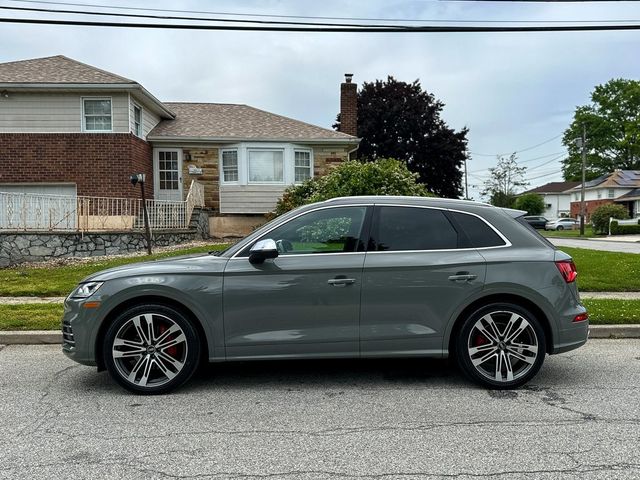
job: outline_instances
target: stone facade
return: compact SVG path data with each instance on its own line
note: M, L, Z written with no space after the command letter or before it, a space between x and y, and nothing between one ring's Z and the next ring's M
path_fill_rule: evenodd
M134 173L146 173L145 192L148 198L153 198L152 150L149 143L131 134L93 133L53 134L9 133L0 133L0 183L76 183L78 195L85 196L139 198L141 190L130 185L129 176Z

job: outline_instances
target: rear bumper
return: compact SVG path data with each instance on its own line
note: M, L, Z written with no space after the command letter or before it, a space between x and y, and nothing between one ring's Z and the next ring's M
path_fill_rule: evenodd
M572 325L571 328L567 328L558 331L558 338L555 339L552 351L549 353L554 354L566 352L580 347L587 342L589 330L589 323L587 319L586 321L577 322Z

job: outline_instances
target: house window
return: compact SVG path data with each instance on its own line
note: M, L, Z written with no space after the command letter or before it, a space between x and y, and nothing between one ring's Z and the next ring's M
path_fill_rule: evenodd
M612 197L613 199L615 194L614 189L608 189L608 198L612 199Z
M222 160L223 182L238 182L238 150L222 150Z
M250 183L284 183L284 150L278 150L254 149L248 149L248 178Z
M134 104L133 109L134 116L133 121L133 132L135 136L142 137L142 110L140 106Z
M295 176L295 182L300 183L305 181L311 178L311 160L309 151L295 151L294 154Z
M88 98L83 100L83 126L85 131L100 131L107 132L112 131L112 110L111 99L103 99Z
M602 192L603 191L599 190L597 192L597 198L600 199L602 198Z

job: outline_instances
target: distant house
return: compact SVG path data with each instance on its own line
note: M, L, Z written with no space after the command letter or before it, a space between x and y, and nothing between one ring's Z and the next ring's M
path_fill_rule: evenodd
M616 203L624 206L629 210L629 215L633 218L640 217L640 171L632 170L616 170L613 172L599 177L593 180L585 182L585 199L586 221L589 221L591 215L596 208L604 204L611 204ZM577 217L580 213L581 187L581 183L570 190L571 196L571 205L570 209L572 217Z
M341 111L346 120L337 132L245 105L214 103L178 103L161 101L137 82L63 56L0 63L0 191L52 195L106 197L137 197L140 191L129 184L129 175L136 173L146 173L148 196L157 200L184 200L193 179L204 186L204 205L210 208L213 216L225 219L223 223L259 223L264 213L271 211L286 187L326 173L331 166L347 160L359 143L355 130L356 86L349 75L341 86Z
M581 183L579 182L566 181L568 182L552 182L530 190L523 193L535 193L542 196L545 204L545 210L542 214L548 219L556 219L561 217L570 215L571 194L570 190Z

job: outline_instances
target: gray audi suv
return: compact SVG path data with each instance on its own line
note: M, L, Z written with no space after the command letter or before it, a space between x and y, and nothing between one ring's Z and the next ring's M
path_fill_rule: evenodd
M239 360L375 357L454 357L463 372L473 381L494 389L516 388L534 378L547 355L575 349L587 341L588 316L576 288L576 268L570 257L539 236L523 218L526 213L468 201L411 197L345 197L305 206L280 216L221 253L147 262L102 271L83 280L66 300L62 324L65 354L79 363L108 370L115 381L130 391L146 394L165 393L187 382L202 361L216 362Z

